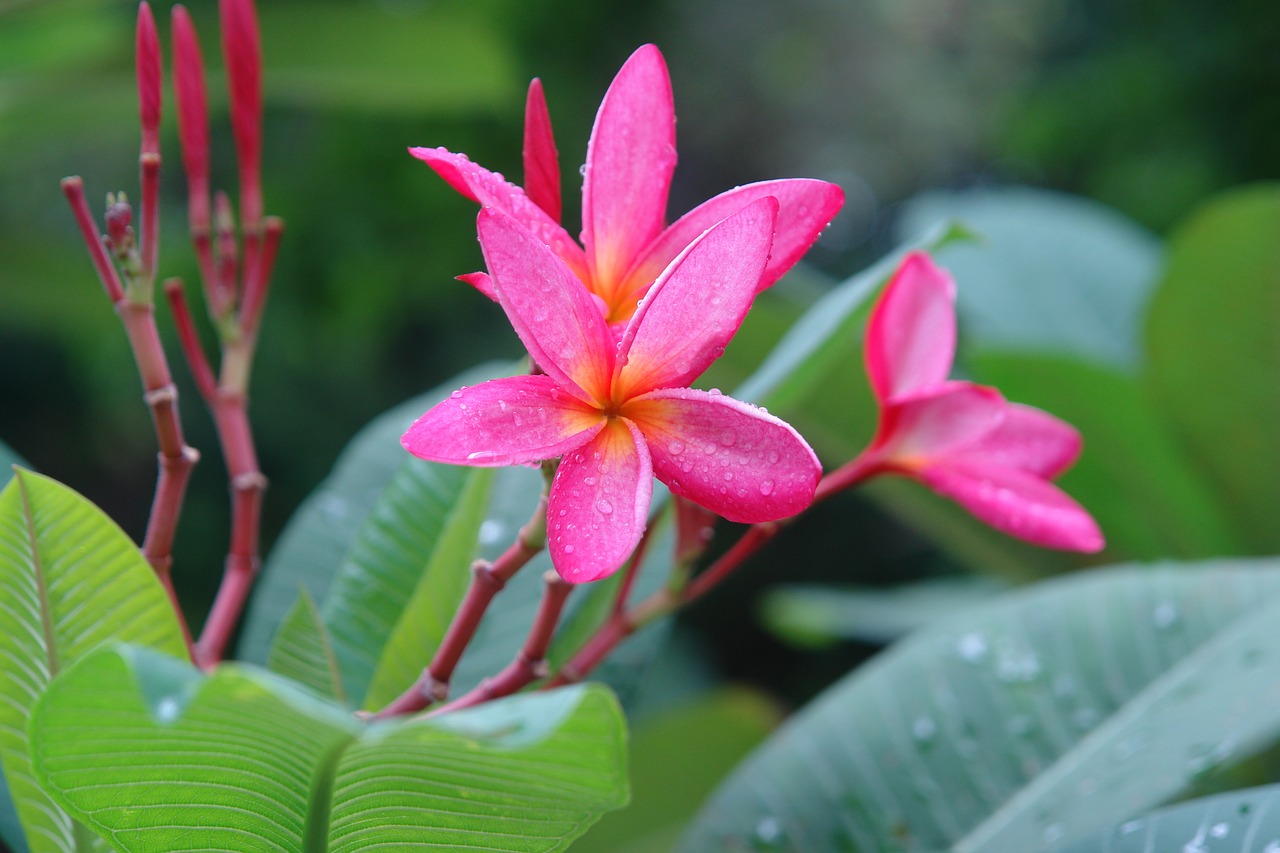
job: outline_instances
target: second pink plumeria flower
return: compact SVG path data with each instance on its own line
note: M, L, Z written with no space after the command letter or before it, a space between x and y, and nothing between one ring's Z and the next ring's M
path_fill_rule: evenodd
M401 439L410 453L432 461L481 466L521 464L562 457L548 497L548 545L554 566L567 581L595 581L617 570L633 551L645 529L655 475L673 491L731 520L748 523L775 520L800 512L812 501L821 470L815 454L793 428L762 410L717 393L688 387L724 350L749 309L768 258L777 215L777 201L767 197L751 203L697 239L663 271L616 341L591 294L553 251L513 217L489 207L481 211L478 224L479 237L496 296L524 345L545 374L502 378L457 391L417 420Z
M955 286L950 276L919 251L907 256L884 290L868 322L865 356L872 388L881 409L879 429L871 446L855 463L862 476L879 471L902 473L920 481L936 492L957 502L984 522L1001 531L1040 546L1087 552L1099 551L1105 542L1093 518L1076 502L1050 482L1072 465L1082 449L1080 436L1072 426L1038 409L1007 402L997 389L949 379L956 345Z
M630 318L656 276L688 245L710 227L758 198L773 197L780 206L771 255L753 286L761 290L773 284L800 259L843 205L844 193L837 185L813 179L786 179L747 184L714 197L667 226L665 209L676 160L674 105L671 84L663 57L654 45L645 45L635 51L615 77L599 108L589 142L584 169L581 246L560 226L559 166L546 108L537 80L530 92L525 151L528 192L446 148L411 148L409 153L425 162L462 195L511 214L545 242L595 297L609 324L621 324ZM493 298L489 277L479 273L462 277Z

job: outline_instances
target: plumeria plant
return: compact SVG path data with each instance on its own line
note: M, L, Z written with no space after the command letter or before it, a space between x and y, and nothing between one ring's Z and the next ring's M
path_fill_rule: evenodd
M528 357L518 365L489 366L380 418L357 439L319 495L298 511L253 599L264 489L248 408L250 378L283 223L266 215L262 191L262 61L253 0L219 2L238 180L236 199L212 188L209 115L199 40L186 9L173 7L173 74L190 238L219 359L210 360L180 279L161 284L183 359L216 429L233 502L223 582L199 632L187 629L171 553L197 451L186 442L172 371L157 326L162 55L151 7L139 5L136 63L142 133L138 215L123 193L110 195L101 234L79 177L62 182L94 269L125 328L155 427L160 467L148 527L140 547L72 488L20 468L0 495L0 749L12 818L0 823L7 844L33 851L563 850L629 797L626 705L669 617L720 587L748 562L783 552L810 508L872 481L913 480L1005 536L1045 548L1092 555L1105 547L1099 523L1054 482L1078 460L1083 439L1071 424L978 382L952 377L957 345L957 283L931 256L956 238L946 231L904 249L817 303L737 394L695 386L731 343L757 298L796 265L844 203L839 186L813 179L768 180L727 190L667 224L667 201L676 163L674 97L662 54L646 44L623 64L598 109L584 164L581 243L562 227L561 170L541 82L527 91L523 188L443 147L408 150L473 202L484 270L459 276L501 308ZM1154 594L1134 571L1063 592L1051 589L909 640L802 713L734 773L684 835L684 850L1052 850L1101 831L1134 834L1133 818L1177 793L1177 779L1143 786L1088 759L1087 734L1118 764L1135 755L1142 773L1170 773L1144 742L1139 709L1101 721L1150 682L1156 725L1198 692L1171 669L1178 656L1153 638L1139 661L1119 648L1117 603ZM878 425L864 450L847 458L821 458L792 424L766 409L800 386L860 337ZM1275 607L1248 610L1277 586L1273 575L1237 567L1179 639L1183 655L1229 622L1217 668L1258 666L1234 651L1256 640ZM1042 667L1088 641L1058 615L1093 607L1118 660L1071 670L1040 689ZM1167 632L1212 583L1186 574L1160 581L1155 630ZM1230 719L1242 739L1264 742L1276 715L1248 704ZM227 654L236 628L245 622L239 663ZM1200 840L1230 835L1209 822ZM1232 752L1214 740L1205 760Z

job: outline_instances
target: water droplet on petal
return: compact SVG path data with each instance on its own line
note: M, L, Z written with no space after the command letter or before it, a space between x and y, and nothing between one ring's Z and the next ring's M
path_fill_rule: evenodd
M679 455L684 452L685 447L684 443L678 440L671 440L668 446L669 452L673 455Z
M769 496L774 491L774 481L766 479L761 482L759 488L760 494L763 496Z
M564 552L567 554L572 554L575 549L575 545L569 544L564 546Z
M463 394L462 390L456 390L451 393L450 397L453 399L457 399L462 398Z
M596 502L596 509L601 513L607 515L613 513L613 505L607 500L602 498Z

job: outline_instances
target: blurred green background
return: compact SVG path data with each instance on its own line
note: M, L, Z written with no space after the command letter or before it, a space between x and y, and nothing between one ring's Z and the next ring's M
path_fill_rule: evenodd
M751 369L799 312L833 283L867 266L927 220L928 203L905 204L925 191L1028 184L1081 195L1114 209L1136 240L1154 244L1209 196L1233 186L1280 175L1280 68L1274 53L1280 3L1053 0L650 0L628 3L492 0L260 0L266 103L264 178L267 211L285 218L287 229L266 314L251 408L263 470L271 480L263 534L266 548L357 429L378 413L482 361L516 356L520 349L497 308L452 278L480 267L473 208L404 150L413 145L448 147L519 181L523 93L531 76L544 80L561 153L568 229L578 232L578 174L596 105L618 67L638 44L656 42L667 57L676 92L680 157L670 209L673 217L731 185L773 177L812 176L841 183L848 205L807 258L809 266L767 295L713 381L730 389ZM137 537L142 532L155 474L153 435L124 337L94 276L57 181L81 174L97 213L108 190L136 194L138 137L132 56L135 4L126 0L0 0L0 438L40 470L87 494ZM746 678L788 704L802 702L874 647L850 644L802 652L777 642L756 620L762 588L781 580L888 584L950 572L954 561L875 504L855 495L832 502L680 624L677 686ZM189 442L201 450L176 551L176 579L197 622L220 574L228 515L226 487L213 431L173 347ZM170 91L166 90L161 274L182 277L198 305ZM235 178L213 1L190 2L210 71L216 185L232 188ZM725 764L772 724L774 707L736 695L702 700L699 712L740 739ZM989 360L981 372L1030 400L1057 376ZM832 465L868 436L834 434L820 412L807 434ZM1101 559L1213 552L1178 546L1174 532ZM855 559L831 560L834 535L857 544ZM168 1L155 4L168 66Z

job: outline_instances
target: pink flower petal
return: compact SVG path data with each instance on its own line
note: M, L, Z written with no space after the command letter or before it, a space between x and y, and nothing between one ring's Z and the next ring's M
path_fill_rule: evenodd
M556 474L549 497L547 521L548 546L553 564L562 578L572 583L588 582L608 576L621 566L636 547L645 528L652 494L652 466L644 440L636 428L622 419L611 419L606 427L588 443L563 457Z
M483 272L476 272L457 276L458 280L470 285L483 295L495 302L498 302L498 297L491 280L487 273Z
M747 523L771 521L797 514L811 504L821 472L820 462L801 436L788 424L758 408L728 397L691 388L658 390L627 402L622 412L638 426L648 443L655 475L677 495L683 496L730 520Z
M586 260L582 250L563 228L540 207L529 199L520 188L506 181L501 174L489 171L475 164L464 155L450 152L443 148L409 148L410 154L426 163L453 188L465 197L481 204L499 209L513 216L551 248L569 267L580 280L587 281Z
M952 279L922 252L913 252L906 257L885 288L872 312L867 328L865 357L874 393L882 403L898 396L939 384L947 378L954 357L956 330L954 303L955 289Z
M888 460L908 468L920 466L928 461L956 453L963 453L998 428L1006 417L1008 405L997 389L965 382L952 381L886 405L882 411L880 429L874 445Z
M542 241L511 216L489 207L482 209L478 219L478 233L495 292L512 325L534 360L547 374L560 380L567 389L578 388L585 399L602 405L608 401L615 356L614 340L595 301L582 284Z
M685 247L712 226L756 199L768 196L778 199L779 209L771 256L757 288L761 290L773 284L787 272L812 245L843 205L844 193L837 185L811 179L783 179L747 184L716 196L687 213L669 227L646 249L641 259L628 271L623 290L626 299L638 300L656 277Z
M602 428L604 421L599 412L584 405L574 397L560 390L552 377L539 375L502 378L459 390L429 410L412 424L401 439L402 445L415 456L433 461L487 467L536 462L557 457L586 443Z
M583 238L594 288L611 306L621 279L643 248L662 231L671 177L676 163L674 107L670 81L663 57L654 45L645 45L635 51L618 73L601 103L588 145L583 191Z
M555 222L560 222L562 209L559 162L550 118L541 81L534 77L529 87L526 102L523 155L525 194Z
M777 210L777 200L769 197L756 200L709 230L676 259L656 282L626 328L620 343L614 397L624 399L656 388L687 386L721 355L742 322L754 298L759 277L768 258Z
M1105 544L1102 534L1093 518L1075 501L1055 486L1034 475L994 465L987 465L967 460L953 459L923 468L917 476L935 492L956 501L982 521L1007 534L1040 546L1091 553L1101 550Z
M963 449L960 454L968 461L1016 469L1048 479L1055 478L1069 468L1078 457L1082 446L1080 434L1073 426L1044 411L1028 406L1009 403L1003 422L994 430L975 443Z

